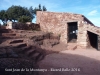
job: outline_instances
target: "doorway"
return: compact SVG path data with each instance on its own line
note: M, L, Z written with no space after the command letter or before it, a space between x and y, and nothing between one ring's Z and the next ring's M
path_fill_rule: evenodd
M77 22L69 22L68 25L68 42L76 43L77 39L77 35L78 29Z
M91 32L87 31L87 33L89 37L90 44L93 48L98 49L98 35L95 34Z

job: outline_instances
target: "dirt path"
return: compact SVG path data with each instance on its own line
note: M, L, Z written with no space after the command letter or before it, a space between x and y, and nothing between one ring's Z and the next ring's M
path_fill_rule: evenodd
M40 71L40 75L100 75L100 51L95 50L91 50L87 49L88 50L74 50L76 51L69 50L61 51L61 52L57 54L55 53L56 54L51 54L46 56L45 59L40 62L39 61L39 65L41 69L45 69L49 71L41 72Z

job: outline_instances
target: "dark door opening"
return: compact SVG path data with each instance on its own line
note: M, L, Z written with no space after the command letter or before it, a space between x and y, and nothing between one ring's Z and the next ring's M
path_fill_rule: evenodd
M97 35L93 33L88 31L87 33L89 37L90 45L94 48L98 49L98 35Z
M69 22L68 25L68 42L73 42L74 44L77 40L77 33L78 29L77 22Z

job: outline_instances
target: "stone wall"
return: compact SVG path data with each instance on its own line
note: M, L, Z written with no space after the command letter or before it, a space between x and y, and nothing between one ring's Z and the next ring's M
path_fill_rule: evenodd
M40 30L40 28L39 24L31 23L32 22L28 23L30 22L25 23L15 22L14 21L12 27L13 25L13 29L26 30Z
M67 42L68 38L67 31L68 27L67 23L70 22L78 22L78 27L79 25L79 24L83 19L82 15L69 13L63 13L49 12L44 12L38 11L37 14L37 24L40 24L40 27L42 31L47 32L51 32L55 34L56 35L61 35L60 40L62 42L67 43L68 41Z
M42 31L46 32L50 32L56 34L54 35L58 35L62 36L60 38L60 42L62 42L66 44L68 43L68 23L71 22L77 22L78 26L78 30L77 43L77 47L79 47L86 48L90 46L90 43L89 38L87 32L88 31L92 32L98 35L100 35L100 28L93 25L94 24L90 21L84 16L79 14L67 13L63 13L49 12L38 11L37 14L37 24L40 24L40 27Z
M89 37L87 33L87 31L89 31L97 35L100 35L100 27L95 26L94 24L85 17L84 16L84 20L83 20L81 25L79 27L79 32L78 37L79 35L78 39L78 43L77 44L81 46L84 46L86 48L91 46L90 43ZM99 47L100 43L98 39L98 47L100 50L100 45ZM97 38L100 39L100 37Z
M100 34L98 37L98 49L100 52Z

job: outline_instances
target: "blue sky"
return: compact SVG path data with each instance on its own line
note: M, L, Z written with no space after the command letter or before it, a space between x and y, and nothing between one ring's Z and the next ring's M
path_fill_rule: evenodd
M68 12L82 14L88 18L91 22L95 24L95 25L100 27L100 0L2 0L0 3L0 10L5 9L5 10L9 7L13 5L19 5L27 7L33 6L33 8L38 6L38 4L45 5L48 11L57 12Z

